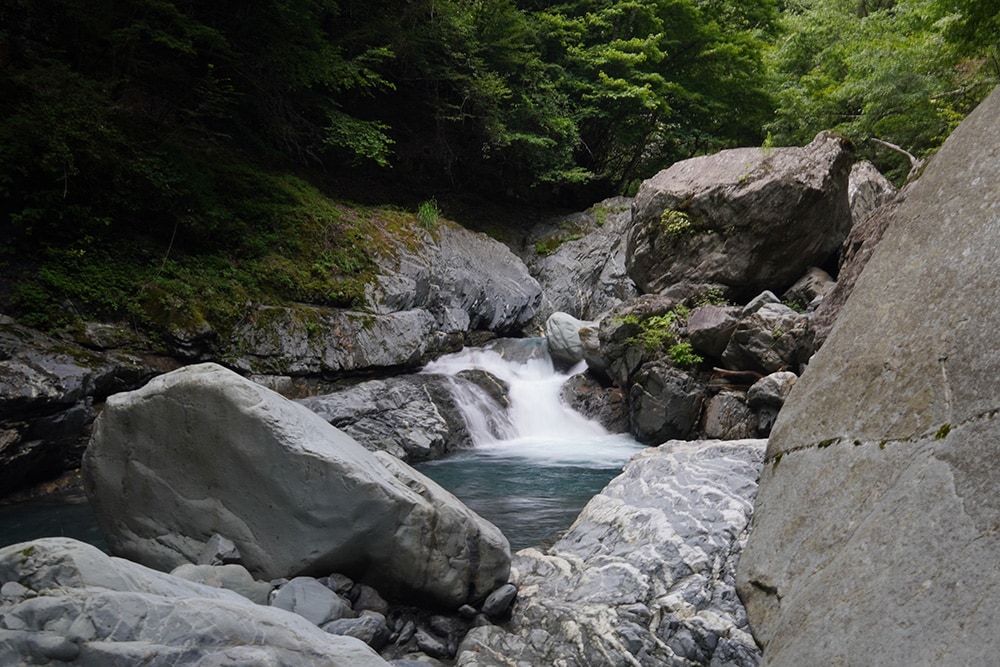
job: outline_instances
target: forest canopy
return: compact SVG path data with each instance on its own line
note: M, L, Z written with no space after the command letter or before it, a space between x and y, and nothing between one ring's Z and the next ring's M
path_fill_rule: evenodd
M1000 78L1000 24L993 0L261 0L253 2L169 0L6 0L0 4L0 221L5 239L0 268L30 259L42 267L31 280L13 286L15 307L35 313L53 308L67 285L116 311L122 302L86 272L125 253L138 266L143 255L190 251L223 253L225 271L234 275L259 259L259 270L235 285L280 281L292 295L315 294L315 277L275 272L274 264L293 268L293 246L313 247L288 230L340 215L323 198L332 175L345 174L433 195L450 192L544 201L575 195L574 205L586 206L609 194L632 192L639 182L679 159L741 145L801 145L825 128L840 131L899 184L915 159L927 157ZM317 276L332 266L348 277L363 270L366 261L349 225L328 223L327 255L314 257ZM350 290L338 290L326 299L350 304ZM262 258L283 244L288 247L280 260Z

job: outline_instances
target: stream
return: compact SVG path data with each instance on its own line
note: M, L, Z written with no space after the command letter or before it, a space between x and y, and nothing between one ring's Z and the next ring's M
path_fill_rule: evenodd
M495 404L482 393L457 391L455 398L468 423L475 447L443 459L418 464L414 467L446 488L480 515L497 525L510 540L512 552L530 546L549 546L568 528L584 505L614 477L632 454L643 448L629 436L608 434L602 427L564 405L558 397L563 383L573 374L556 371L541 338L514 342L521 360L509 360L496 351L472 347L430 363L422 372L454 376L466 369L486 370L508 384L510 405L506 413L496 411ZM0 547L46 536L70 536L106 549L91 508L81 497L71 503L33 502L0 507Z
M452 375L473 368L487 371L508 384L510 405L506 415L497 415L490 401L475 393L455 395L472 435L474 448L439 460L416 464L416 468L443 486L479 514L499 527L510 540L512 551L532 546L549 546L571 524L585 504L618 474L629 457L644 447L627 435L610 434L602 427L563 404L559 396L562 385L582 367L564 373L557 371L539 339L526 339L522 345L528 350L523 359L509 360L496 351L472 348L438 359L427 366L424 372Z

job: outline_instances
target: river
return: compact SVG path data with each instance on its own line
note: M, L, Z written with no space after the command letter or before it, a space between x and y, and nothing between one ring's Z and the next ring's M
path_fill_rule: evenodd
M628 436L611 434L563 404L559 398L560 387L573 374L556 370L541 339L529 339L515 344L528 352L519 360L510 360L494 350L470 348L432 362L422 371L453 376L468 368L486 370L508 384L510 405L506 413L497 412L494 404L481 394L465 393L456 396L473 436L474 447L449 457L415 466L500 528L511 542L512 550L551 544L572 522L584 505L616 475L630 456L643 447ZM48 536L69 536L106 548L89 506L79 498L76 503L29 503L0 507L0 546Z

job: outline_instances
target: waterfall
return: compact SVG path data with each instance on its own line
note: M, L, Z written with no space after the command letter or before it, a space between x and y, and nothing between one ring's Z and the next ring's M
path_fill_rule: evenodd
M507 411L507 426L500 436L489 426L496 418L482 412L495 412L494 405L481 390L470 389L465 383L454 383L456 403L465 416L475 444L480 446L521 439L549 439L586 440L609 435L604 428L571 409L560 400L560 389L571 375L583 370L582 365L568 374L557 372L549 355L536 356L520 361L508 360L492 349L468 348L441 358L427 365L423 372L454 376L464 370L476 369L486 371L507 384L510 405Z
M582 367L563 373L555 368L542 339L516 340L517 354L502 354L495 349L469 348L429 363L422 372L453 376L463 371L475 369L488 372L507 384L510 407L504 412L482 389L467 382L455 382L453 396L463 414L474 441L474 447L447 458L418 464L417 468L452 492L478 513L497 525L509 538L514 549L550 543L558 533L568 527L584 504L615 476L629 457L643 448L628 435L608 433L604 428L573 410L559 400L562 385ZM501 349L511 353L509 345Z

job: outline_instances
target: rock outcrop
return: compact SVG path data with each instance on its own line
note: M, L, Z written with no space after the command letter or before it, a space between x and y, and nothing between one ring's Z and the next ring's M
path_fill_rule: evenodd
M735 593L734 569L746 536L765 445L763 439L725 442L671 442L635 455L618 478L591 500L565 536L545 552L528 548L515 555L512 575L518 589L510 621L502 627L486 626L471 630L462 644L456 664L464 667L506 667L510 665L564 665L568 667L710 665L756 666L760 654L748 631L745 613Z
M553 312L564 312L583 320L596 319L623 301L638 295L636 288L626 269L625 254L625 230L631 220L631 198L617 197L600 202L586 211L560 220L548 227L544 226L528 240L541 250L527 259L530 271L542 287L542 298L534 322L539 328ZM549 243L559 245L551 250L546 247Z
M852 224L847 189L853 153L847 141L823 132L804 148L734 149L681 161L643 183L635 199L626 255L629 274L643 292L690 298L710 288L723 288L733 300L745 300L766 289L781 292L801 276L809 266L820 265L837 251Z
M94 419L93 405L111 393L136 387L151 374L139 358L125 354L104 354L49 337L0 316L0 495L11 493L23 485L34 483L78 466L87 441L88 431Z
M467 426L453 396L453 386L470 391L477 385L461 377L453 377L431 374L412 374L360 383L328 394L302 399L298 401L371 451L385 451L407 462L431 460L472 444Z
M205 541L216 532L229 538L237 545L244 565L256 576L263 579L336 571L371 580L384 592L417 594L454 607L486 595L507 580L509 545L500 532L430 480L384 452L373 454L311 411L214 364L200 364L157 377L142 389L109 397L82 463L86 488L112 552L165 571L185 562L196 562Z
M1000 547L998 488L1000 477L996 446L1000 433L1000 274L997 270L1000 240L1000 88L961 123L909 190L824 344L792 390L772 432L750 539L739 566L740 590L768 665L839 664L988 664L995 661L1000 573L990 565Z
M360 640L326 633L300 616L276 608L258 605L231 591L199 584L158 572L122 559L110 557L92 546L64 538L47 538L0 549L0 665L64 664L82 667L177 666L214 665L225 667L249 665L355 667L384 667L389 664Z

